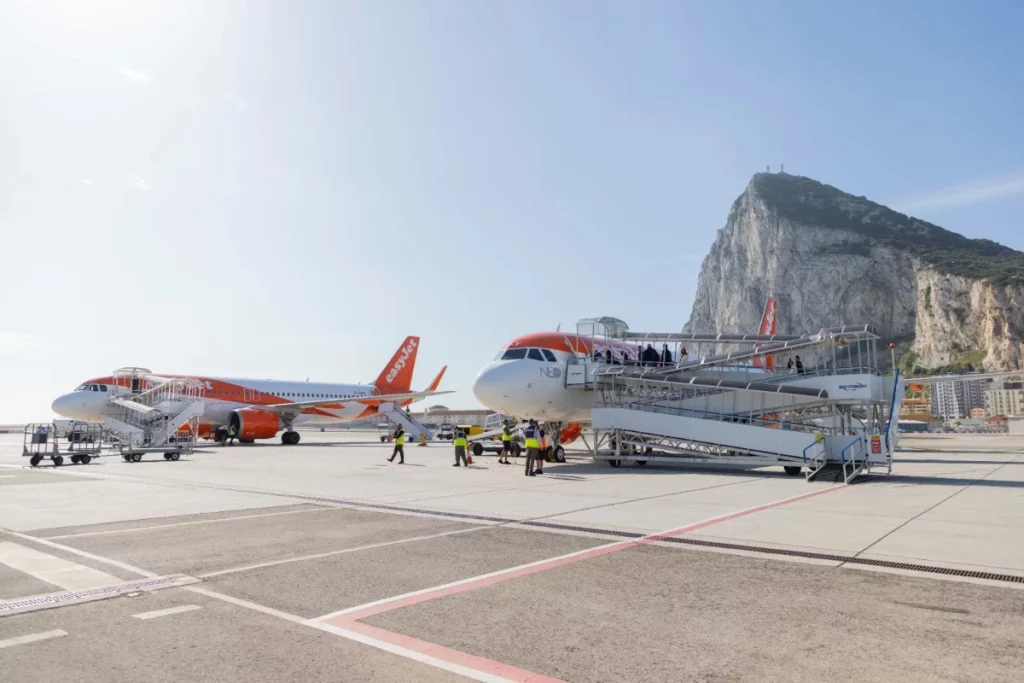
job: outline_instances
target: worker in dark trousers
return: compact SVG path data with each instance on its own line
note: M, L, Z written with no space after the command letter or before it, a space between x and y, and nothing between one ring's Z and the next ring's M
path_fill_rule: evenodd
M505 421L503 425L502 438L502 448L498 462L501 464L511 464L508 458L512 453L512 436L511 427L508 421Z
M403 447L405 442L405 432L403 427L400 424L395 431L394 436L394 442L395 444L393 452L388 462L393 462L396 456L400 456L400 460L399 464L404 464L404 451Z
M455 450L455 461L454 466L459 468L461 460L461 465L468 466L466 457L467 441L465 434L462 430L456 430L453 442Z
M525 476L535 476L534 467L535 463L539 463L540 440L540 430L535 420L531 419L526 427L523 431L524 441L527 453L525 471Z

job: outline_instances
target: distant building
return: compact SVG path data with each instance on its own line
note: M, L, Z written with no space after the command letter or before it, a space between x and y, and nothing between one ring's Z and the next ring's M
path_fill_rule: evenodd
M986 408L986 389L989 384L988 380L962 380L937 383L934 387L931 400L932 413L945 420L957 419L970 415L972 410L976 408Z
M1003 384L1001 388L990 388L985 395L986 408L989 415L1015 416L1024 414L1024 388L1020 388L1021 382L1008 382Z
M988 416L986 408L974 408L970 410L970 419L985 420Z

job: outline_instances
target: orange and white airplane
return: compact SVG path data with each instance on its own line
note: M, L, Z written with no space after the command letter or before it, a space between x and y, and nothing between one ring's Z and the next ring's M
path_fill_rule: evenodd
M579 431L572 423L590 422L592 408L602 399L599 392L578 390L566 386L564 375L568 370L568 361L574 354L602 358L610 351L615 363L635 361L643 349L640 345L597 337L556 332L539 332L525 335L512 340L499 351L495 358L480 371L473 385L474 396L485 406L500 413L555 423L571 423L562 433L564 437L571 427L578 436ZM777 330L775 298L768 298L758 331L760 335L775 335ZM753 364L767 374L774 370L773 357L755 357ZM750 376L749 368L744 371L745 376Z
M376 415L386 403L402 408L429 396L450 393L436 391L448 366L444 366L425 391L410 391L414 368L420 342L419 337L409 335L373 384L366 385L223 378L154 373L142 379L134 389L142 392L169 379L188 379L200 381L204 387L205 410L200 420L200 438L210 438L234 426L241 442L273 438L283 429L282 444L291 445L299 443L299 433L293 429L298 424L345 423ZM133 391L131 378L124 376L107 376L86 381L70 393L61 396L52 403L52 410L60 416L99 423L107 417L108 399L111 395L129 394Z

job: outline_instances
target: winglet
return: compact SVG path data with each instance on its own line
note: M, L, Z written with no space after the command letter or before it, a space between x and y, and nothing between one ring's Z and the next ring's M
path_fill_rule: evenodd
M384 394L393 393L404 393L409 391L412 383L413 373L420 340L418 336L408 336L382 371L373 385Z
M444 366L428 387L426 391L432 392L436 391L447 369L447 366Z

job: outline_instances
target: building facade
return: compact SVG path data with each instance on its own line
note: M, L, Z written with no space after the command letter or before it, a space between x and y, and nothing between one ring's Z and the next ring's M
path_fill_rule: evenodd
M999 388L993 388L988 390L985 395L987 412L991 415L1011 416L1024 415L1024 388L1021 388L1021 383L1005 383Z

